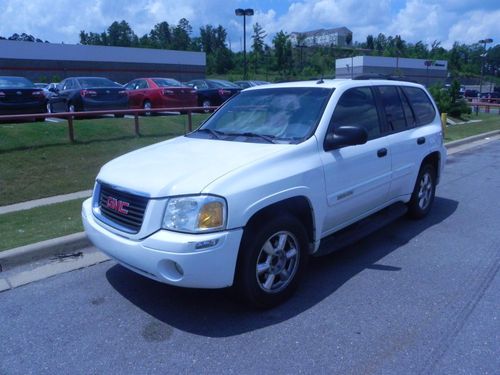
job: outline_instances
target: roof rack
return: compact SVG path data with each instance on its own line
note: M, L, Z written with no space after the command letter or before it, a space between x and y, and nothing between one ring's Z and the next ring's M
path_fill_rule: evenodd
M397 76L387 75L375 73L367 73L365 74L361 74L354 77L353 76L353 80L362 80L377 79L390 80L403 81L417 83L419 82L403 76Z

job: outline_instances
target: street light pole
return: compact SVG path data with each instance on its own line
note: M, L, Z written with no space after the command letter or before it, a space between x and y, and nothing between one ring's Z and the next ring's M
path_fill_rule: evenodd
M235 15L238 16L243 16L243 36L244 56L244 80L248 79L247 78L247 70L246 49L246 16L253 16L254 14L254 10L250 8L246 9L237 8L239 9L235 9Z
M480 56L482 56L481 69L480 85L479 90L479 96L481 95L482 91L482 86L484 70L484 65L487 53L486 52L486 44L488 43L492 43L494 39L488 38L480 40L477 42L483 44L484 52L485 53Z

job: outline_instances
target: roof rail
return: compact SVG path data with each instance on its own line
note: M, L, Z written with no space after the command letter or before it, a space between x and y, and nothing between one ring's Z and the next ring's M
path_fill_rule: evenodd
M375 73L368 73L364 74L361 74L354 77L353 80L364 80L375 79L392 80L403 81L417 83L419 82L403 76L397 76L387 75Z

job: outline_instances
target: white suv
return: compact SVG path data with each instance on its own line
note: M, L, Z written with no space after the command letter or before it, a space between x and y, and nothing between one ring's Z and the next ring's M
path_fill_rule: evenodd
M84 202L82 214L87 235L97 247L131 270L158 281L183 287L218 288L234 286L245 299L254 305L264 307L275 305L291 295L303 273L309 256L328 253L406 212L414 218L424 217L432 207L435 191L446 157L439 113L430 95L421 85L391 80L321 80L270 85L247 89L227 102L194 132L126 154L104 165L96 180L93 197Z

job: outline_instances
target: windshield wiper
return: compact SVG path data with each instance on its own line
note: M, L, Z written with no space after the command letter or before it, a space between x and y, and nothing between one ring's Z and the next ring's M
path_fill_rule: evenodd
M255 137L260 138L270 143L276 144L275 138L274 136L268 135L264 135L251 132L245 132L243 133L227 133L224 135L234 136L238 136Z
M222 135L226 135L225 133L215 130L208 128L201 128L203 129L198 129L197 132L207 132L211 134L214 138L218 139L222 139L221 136Z

